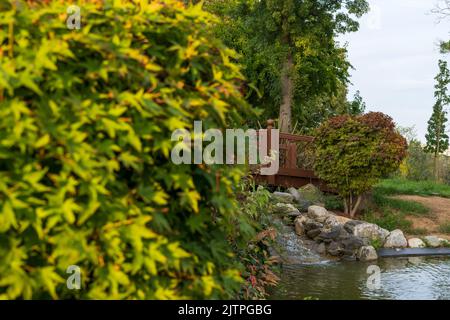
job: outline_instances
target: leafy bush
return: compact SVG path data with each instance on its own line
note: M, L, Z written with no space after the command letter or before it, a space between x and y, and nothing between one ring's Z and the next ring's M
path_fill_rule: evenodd
M81 1L82 30L70 30L66 27L67 7L63 1L20 1L18 8L13 0L0 3L0 298L100 298L125 299L232 298L240 290L242 266L235 257L230 243L246 243L256 230L247 226L249 218L238 213L231 186L242 176L239 168L206 167L201 165L175 166L170 162L171 132L179 128L192 129L193 120L203 120L205 129L212 127L222 128L246 108L238 88L242 78L237 66L230 61L234 54L209 33L215 18L197 6L185 8L182 2L173 0L145 1ZM65 282L66 270L71 264L81 267L81 290L67 290Z
M242 287L240 297L246 299L263 299L267 298L267 287L276 285L279 279L274 272L274 265L278 262L269 253L269 247L273 245L277 231L274 227L269 218L270 194L265 188L259 188L251 192L245 191L249 188L245 188L239 195L239 200L242 207L242 211L249 218L248 225L253 225L254 229L259 231L257 235L250 241L248 245L241 245L239 250L237 247L237 256L246 266L245 272L243 272L243 276L246 280Z
M361 202L361 195L371 189L379 179L396 170L406 155L406 140L395 130L395 126L391 118L381 113L369 113L361 116L340 116L332 118L324 123L316 131L316 137L315 141L316 151L315 170L320 178L324 179L331 187L335 188L344 199L346 213L354 216Z

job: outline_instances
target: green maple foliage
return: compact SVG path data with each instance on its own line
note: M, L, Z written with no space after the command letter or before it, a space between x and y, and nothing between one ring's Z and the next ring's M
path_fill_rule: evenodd
M240 288L242 267L235 257L231 243L246 243L253 230L248 216L239 214L232 187L243 174L239 168L204 167L195 165L177 166L170 162L171 132L179 128L192 129L194 120L203 120L204 128L224 128L246 112L247 107L239 91L242 75L233 60L236 55L210 33L217 19L199 6L185 7L181 1L170 0L150 1L141 0L127 1L80 1L82 24L81 30L69 30L66 26L68 1L11 1L0 3L0 298L12 299L19 298L169 299L184 298L232 298ZM81 267L81 290L67 290L66 271L71 264Z

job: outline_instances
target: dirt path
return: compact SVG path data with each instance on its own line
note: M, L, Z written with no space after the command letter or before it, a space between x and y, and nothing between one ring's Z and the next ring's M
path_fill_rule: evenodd
M418 229L423 229L427 231L427 233L441 237L450 240L450 235L446 234L441 234L439 231L439 226L445 223L450 223L450 199L446 198L436 197L426 197L411 195L402 195L393 197L394 198L408 201L412 201L417 202L422 204L430 209L430 214L422 217L413 216L409 216L406 218L413 223L413 228Z

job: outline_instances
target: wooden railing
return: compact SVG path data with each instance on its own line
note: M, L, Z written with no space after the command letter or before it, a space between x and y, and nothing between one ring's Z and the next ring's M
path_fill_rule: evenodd
M313 146L314 137L310 136L297 135L284 133L280 133L279 153L280 163L278 174L269 176L263 176L255 173L255 180L259 183L275 186L290 187L301 187L308 184L313 184L325 191L332 191L323 181L316 176L313 169L314 159L314 144ZM270 150L270 143L271 131L274 127L274 120L267 120L268 140L268 150Z

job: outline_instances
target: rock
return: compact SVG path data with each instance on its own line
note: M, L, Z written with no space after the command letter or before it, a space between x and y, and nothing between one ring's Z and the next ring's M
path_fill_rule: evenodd
M364 222L356 220L350 220L344 224L344 229L351 234L353 234L355 226L361 224L365 223Z
M307 212L309 207L313 205L313 203L307 200L303 200L299 202L298 201L296 205L299 210L303 212Z
M358 251L357 256L358 260L365 262L366 261L373 261L378 259L378 256L376 251L374 247L372 246L362 246Z
M322 193L317 187L312 184L308 184L308 185L302 187L298 190L300 194L303 199L309 201L314 204L316 205L320 204L324 204L324 197Z
M305 200L300 193L296 188L295 188L292 187L287 190L293 197L294 199L297 203L300 203Z
M307 236L312 239L314 239L321 233L321 229L315 229L307 231Z
M325 219L324 224L324 225L331 228L334 227L342 226L337 220L335 215L331 213L327 213L330 215Z
M347 222L352 221L352 220L346 217L335 215L335 218L337 222L338 223L342 225L345 225Z
M368 244L368 242L363 240L364 239L354 236L350 236L346 239L341 241L341 243L344 247L346 250L355 251L360 249L361 247L369 245Z
M411 248L422 248L426 247L426 245L421 239L417 238L413 238L408 240L408 246Z
M441 239L435 236L426 236L425 238L424 236L424 241L427 245L427 246L435 248L440 247L442 243Z
M323 228L323 224L317 222L311 219L307 219L303 224L306 230L308 231L316 229L321 229Z
M313 221L307 217L307 216L303 214L299 216L295 219L295 223L299 223L304 224L308 221Z
M384 245L385 248L406 248L408 245L407 239L405 237L402 231L397 229L393 231L386 237L386 241Z
M308 209L308 217L318 222L323 223L330 217L330 215L326 209L322 207L318 206L310 206Z
M291 204L283 203L278 203L274 205L273 213L296 217L301 215L300 211L295 207Z
M339 241L342 241L347 239L351 237L353 237L353 235L351 235L343 228L342 227L340 234L338 238Z
M336 227L332 227L331 230L323 229L319 235L317 240L321 241L330 240L336 240L339 236L341 232L342 228L341 226L334 226Z
M371 241L380 241L383 245L390 232L380 227L377 225L363 222L365 223L357 224L356 224L353 229L353 235L354 235L361 238L370 240Z
M335 256L341 256L344 251L344 250L340 244L336 242L332 242L327 248L327 251L330 255Z
M288 193L280 192L273 192L271 196L273 200L283 203L292 203L294 202L294 198L292 194Z
M304 216L300 216L296 218L294 222L295 229L295 233L299 236L301 236L305 235L306 231L304 226L303 223L303 222L305 218Z
M324 243L322 243L318 245L316 250L317 252L317 253L321 254L325 254L326 252L326 247Z

